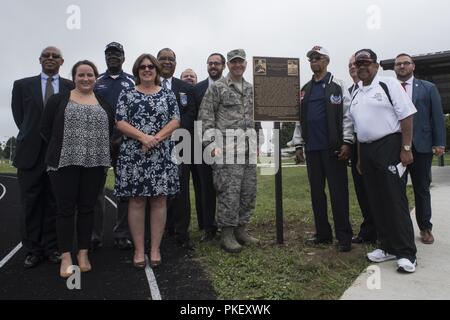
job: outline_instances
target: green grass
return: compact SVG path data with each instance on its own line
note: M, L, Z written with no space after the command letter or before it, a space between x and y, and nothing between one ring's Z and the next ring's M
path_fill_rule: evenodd
M220 249L218 240L208 244L199 243L195 252L195 259L202 264L207 272L220 299L338 299L368 265L365 259L365 253L373 248L365 246L354 246L352 253L338 253L334 246L326 246L315 248L304 246L304 240L314 234L314 226L306 168L283 168L283 187L284 231L285 243L281 245L276 244L274 176L258 176L258 189L257 204L251 225L252 233L263 241L260 245L245 248L241 253L234 255L226 254ZM350 181L350 213L353 230L357 234L362 219L356 199L353 183ZM193 208L191 229L194 240L198 240L200 236L197 226L195 208ZM411 187L408 187L408 198L412 199Z
M14 167L10 165L8 161L1 160L0 163L0 173L16 173L17 171L18 170Z

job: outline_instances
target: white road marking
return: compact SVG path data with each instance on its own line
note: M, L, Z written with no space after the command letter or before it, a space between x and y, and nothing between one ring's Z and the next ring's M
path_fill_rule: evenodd
M14 255L16 253L22 248L22 243L20 242L11 252L0 261L0 268L2 268Z
M109 201L113 207L117 209L117 206L115 202L107 196L105 194L105 199Z
M2 187L3 191L0 196L0 200L5 196L6 192L6 187L2 184L0 182L0 187Z
M145 257L147 264L145 270L145 272L150 290L151 294L152 300L162 300L155 276L152 269L150 268L149 263L149 259L147 255L145 255ZM105 194L105 198L113 207L117 208L117 204L111 199L107 196Z
M0 261L0 268L2 268L22 247L22 243L20 242L11 252ZM0 201L3 198L6 193L6 187L2 184L0 182L0 184L3 188L4 191L0 197ZM17 177L11 176L6 176L0 175L1 178L6 178L17 179Z
M152 298L152 300L162 300L155 276L151 267L150 268L150 263L149 259L147 255L145 255L146 264L145 271L150 289Z

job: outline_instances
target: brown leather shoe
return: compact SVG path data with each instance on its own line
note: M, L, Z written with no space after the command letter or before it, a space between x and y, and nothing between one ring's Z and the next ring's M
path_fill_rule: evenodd
M433 244L434 242L434 238L432 234L431 230L427 229L427 230L420 231L421 238L421 242L425 244Z

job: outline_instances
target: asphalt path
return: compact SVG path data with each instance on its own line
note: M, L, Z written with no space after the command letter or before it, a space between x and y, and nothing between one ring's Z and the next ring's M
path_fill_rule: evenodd
M204 300L217 299L211 284L202 268L191 257L192 253L176 246L172 238L163 238L162 249L163 264L155 269L137 270L133 268L132 261L133 251L121 251L113 246L112 228L115 220L115 200L110 191L107 191L106 211L104 225L104 244L102 248L90 253L90 259L93 268L91 272L81 274L80 289L69 289L66 280L59 277L59 265L55 265L45 261L31 269L23 269L23 263L25 256L25 250L21 248L20 235L21 204L17 180L14 175L0 174L0 300L40 299L59 300L109 300L113 299L128 300Z

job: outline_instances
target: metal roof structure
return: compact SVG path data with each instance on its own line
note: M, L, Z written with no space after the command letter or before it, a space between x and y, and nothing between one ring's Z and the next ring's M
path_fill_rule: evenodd
M416 66L415 71L415 77L432 82L436 85L441 95L444 113L450 113L450 51L441 51L443 52L438 52L418 55L412 56ZM380 64L384 70L394 70L394 65L395 59L391 59L380 61Z

